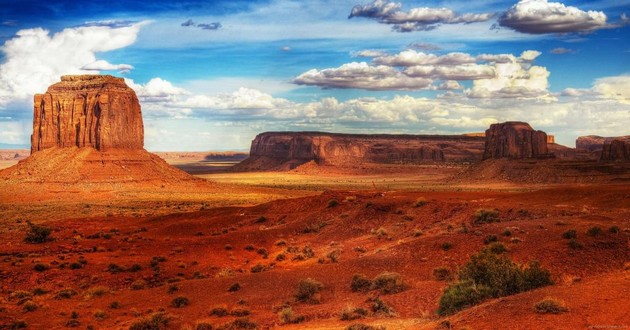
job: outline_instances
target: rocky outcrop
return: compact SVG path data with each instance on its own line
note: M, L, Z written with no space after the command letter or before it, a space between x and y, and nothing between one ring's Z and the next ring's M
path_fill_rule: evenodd
M614 139L614 137L605 137L594 135L590 135L586 136L581 136L576 139L576 151L579 152L591 153L596 152L601 152L606 141L610 141Z
M528 123L522 122L507 122L503 123L493 124L486 130L485 147L483 159L490 159L507 158L514 159L537 158L547 158L552 157L548 150L547 143L548 139L546 133L542 131L535 131Z
M34 98L34 110L33 133L31 137L31 152L35 152L52 147L91 147L102 151L110 148L123 149L142 149L144 136L142 116L138 99L134 91L125 84L124 79L106 75L76 75L61 77L61 82L51 85L45 94L36 94Z
M603 148L600 160L607 161L630 161L630 136L624 136L609 140L604 142Z
M473 162L481 159L484 138L459 135L446 136L434 135L375 135L341 134L318 132L266 132L259 135L252 141L249 158L236 167L240 170L290 169L310 161L314 161L320 165L330 165L343 166L364 163L405 164L417 164L433 162Z

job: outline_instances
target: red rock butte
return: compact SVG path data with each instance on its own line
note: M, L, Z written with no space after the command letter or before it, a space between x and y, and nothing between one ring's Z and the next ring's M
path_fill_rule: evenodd
M35 152L52 147L92 147L101 151L112 148L119 149L143 149L144 134L142 116L139 102L135 92L126 85L123 78L118 78L108 75L69 75L61 77L61 81L50 86L45 94L35 94L34 99L34 109L33 132L31 139L31 152Z

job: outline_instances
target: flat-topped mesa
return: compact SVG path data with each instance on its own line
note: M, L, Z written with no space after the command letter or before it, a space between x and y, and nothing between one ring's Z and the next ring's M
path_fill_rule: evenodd
M605 161L630 161L630 136L621 136L604 142L603 148L600 160Z
M474 162L481 159L484 138L459 135L397 135L375 134L346 134L319 132L266 132L256 136L251 145L249 158L237 166L238 169L247 170L290 169L310 161L314 161L320 165L352 166L364 163L395 164L418 164L436 162Z
M116 149L143 149L144 132L140 104L134 91L126 85L124 79L114 77L110 75L70 75L61 77L61 81L50 86L45 94L36 94L34 98L34 108L33 131L31 138L31 153L52 147L91 147L102 151L109 148Z
M548 140L547 134L542 131L535 131L528 123L522 122L506 122L504 123L492 124L486 132L486 136L485 149L483 159L500 158L522 159L529 158L548 158L553 156L549 153L547 144Z

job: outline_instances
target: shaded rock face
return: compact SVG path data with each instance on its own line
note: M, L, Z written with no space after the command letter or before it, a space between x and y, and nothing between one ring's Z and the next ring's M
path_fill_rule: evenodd
M581 152L585 152L589 153L596 152L602 152L605 141L610 141L614 139L614 137L605 137L593 135L589 135L587 136L581 136L576 139L576 151Z
M317 132L266 132L256 136L251 145L250 156L240 167L241 169L258 170L272 169L284 166L291 168L310 161L314 161L321 165L356 165L364 162L392 164L417 164L431 162L472 162L480 160L483 149L483 137L464 136L414 135L375 135L341 134Z
M522 122L506 122L504 123L492 124L486 132L485 149L482 159L501 158L521 159L530 158L546 158L550 157L547 144L548 139L546 133L542 131L535 131L528 123Z
M626 136L622 137L618 137L611 140L605 141L600 159L606 161L630 161L630 136Z
M53 147L91 147L102 151L109 148L124 149L142 149L144 137L142 116L138 99L134 91L125 84L124 79L106 75L76 75L72 76L62 76L61 81L50 86L45 94L36 94L34 98L34 110L33 133L31 137L31 153Z

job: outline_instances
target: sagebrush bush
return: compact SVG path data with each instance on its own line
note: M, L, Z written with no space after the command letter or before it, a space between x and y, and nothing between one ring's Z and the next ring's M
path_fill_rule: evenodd
M392 308L388 305L382 300L378 297L373 298L369 299L370 305L370 307L373 313L379 316L394 316L397 314L396 313L393 308Z
M542 314L558 314L569 311L563 302L553 298L548 297L538 302L534 306L534 312Z
M499 217L499 213L498 210L490 209L479 209L475 212L474 217L474 223L476 224L489 223L498 222L500 221Z
M425 206L428 202L426 198L422 197L421 197L417 199L414 204L414 207L418 208L419 207Z
M293 311L292 307L289 307L291 306L283 308L279 313L278 311L278 316L282 324L295 324L303 322L306 320L305 316L297 314Z
M453 279L453 276L450 269L446 267L440 267L433 269L433 275L436 280L441 281L449 281Z
M573 229L569 230L568 230L563 233L562 236L563 239L573 239L577 238L577 231Z
M368 311L362 307L358 307L348 306L341 311L340 316L340 320L347 321L355 320L358 319L366 317L368 315Z
M352 278L351 285L351 290L354 292L366 292L370 290L372 283L372 281L364 275L362 274L354 274Z
M183 296L181 296L174 298L171 302L171 306L177 308L181 308L186 306L190 304L190 302L188 298Z
M587 232L588 235L593 237L602 234L603 231L601 227L597 226L592 226L594 227L589 228Z
M332 199L328 201L327 206L328 208L332 208L338 206L339 204L339 203L336 199Z
M480 252L471 256L469 261L459 272L458 282L450 284L445 290L439 302L438 315L449 315L467 307L475 305L486 299L511 295L552 284L550 271L542 268L538 262L532 262L526 267L515 263L505 256L500 256L488 249L484 249Z
M50 240L50 235L52 231L50 228L43 226L34 224L27 220L28 229L26 235L24 239L25 242L35 244L39 243L43 243Z
M312 303L319 303L320 300L318 296L320 291L323 289L324 285L316 280L309 278L301 280L298 284L297 290L295 296L297 301Z
M383 272L375 277L372 281L371 288L373 290L379 290L383 294L392 294L401 292L407 289L407 284L403 280L401 275L397 273L389 272Z
M132 323L129 330L162 330L167 329L170 322L173 318L171 315L164 312L158 312L146 317L140 319Z

